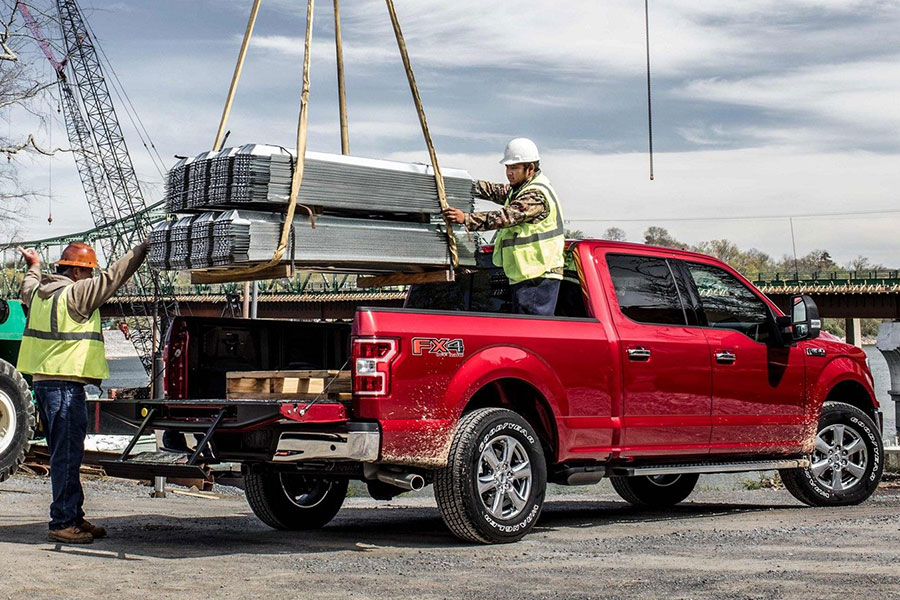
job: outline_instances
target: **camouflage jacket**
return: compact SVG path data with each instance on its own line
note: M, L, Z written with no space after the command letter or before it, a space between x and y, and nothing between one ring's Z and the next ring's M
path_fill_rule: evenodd
M536 223L546 218L549 214L548 202L543 192L537 189L531 189L520 195L507 206L495 211L475 212L467 214L465 220L465 226L468 231L478 231L493 230L511 227L524 223ZM498 184L476 179L474 196L486 199L503 206L513 186L506 184ZM551 269L551 272L562 274L564 269Z
M496 211L474 212L466 215L465 226L468 231L484 231L512 227L526 222L531 223L539 222L548 216L549 212L547 200L541 190L533 189L521 195L508 205ZM489 200L503 206L512 188L509 184L498 184L480 180L476 180L474 196Z

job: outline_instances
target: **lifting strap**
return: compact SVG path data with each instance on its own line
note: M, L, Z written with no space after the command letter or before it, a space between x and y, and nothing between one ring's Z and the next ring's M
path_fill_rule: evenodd
M291 235L293 219L298 205L298 198L304 172L308 133L308 105L310 86L310 58L313 28L314 0L307 0L307 24L304 45L303 74L297 134L297 162L292 178L290 198L279 243L271 259L265 263L241 269L231 269L222 273L223 279L246 279L251 275L267 271L280 263L284 256ZM425 140L433 167L440 206L442 210L448 207L445 187L421 99L412 69L404 39L392 0L386 0L393 27ZM228 118L260 6L262 0L254 0L217 134L214 150L220 150ZM458 268L459 262L457 246L452 224L444 217L452 269ZM342 73L342 46L339 32L335 31L339 68ZM314 213L306 205L299 205L309 213L311 226L315 227ZM335 0L335 17L337 25L339 17L337 0ZM344 101L341 97L342 112L345 116ZM341 144L346 151L347 144Z
M238 279L246 279L251 275L264 272L281 262L285 254L291 235L293 220L298 205L297 201L304 171L308 132L308 105L310 85L310 54L313 26L314 0L307 0L307 25L304 46L303 73L300 108L297 131L297 159L292 178L290 198L278 246L268 262L250 267L229 270L222 273L223 280ZM234 93L252 33L261 0L254 0L253 6L230 90L217 137L217 143L221 143L220 138L223 134ZM309 212L311 227L315 227L314 215L311 209L303 205L299 205Z
M444 182L428 126L425 113L409 58L405 42L396 13L393 0L386 0L386 2L411 91L434 171L439 202L442 210L449 207L447 200ZM451 222L444 216L447 233L447 238L452 268L456 269L459 264L458 250L455 236Z

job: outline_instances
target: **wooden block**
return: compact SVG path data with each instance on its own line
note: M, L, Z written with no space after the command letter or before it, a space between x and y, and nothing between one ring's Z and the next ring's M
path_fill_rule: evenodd
M242 378L238 379L229 379L227 382L227 391L230 393L268 393L272 391L270 388L270 379L266 378Z

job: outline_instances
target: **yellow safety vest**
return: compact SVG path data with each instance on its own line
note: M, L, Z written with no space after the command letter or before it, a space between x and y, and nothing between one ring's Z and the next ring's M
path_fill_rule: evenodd
M28 317L18 357L17 368L22 373L49 376L53 375L101 380L109 378L109 371L101 328L99 310L94 310L87 322L81 323L70 317L67 306L69 285L54 292L50 298L43 299L38 296L37 291L33 294Z
M550 181L540 172L514 193L511 191L504 206L509 205L514 199L528 190L536 189L541 191L547 200L549 214L538 223L524 223L511 227L499 229L494 243L493 262L495 266L502 267L512 284L540 277L551 279L562 279L562 275L550 271L564 267L564 256L565 232L562 211Z

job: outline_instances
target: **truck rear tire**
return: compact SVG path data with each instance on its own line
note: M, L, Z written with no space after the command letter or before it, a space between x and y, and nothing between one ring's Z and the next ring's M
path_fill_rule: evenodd
M815 447L809 458L811 464L808 468L779 470L786 489L796 498L809 506L838 506L859 504L870 496L878 486L884 469L884 451L881 436L875 423L865 412L854 406L839 402L826 402L823 406L816 436Z
M651 508L660 508L672 506L686 499L692 492L699 478L699 474L673 474L669 475L620 477L611 478L612 485L616 492L625 500L635 506Z
M284 530L307 530L320 528L330 522L339 511L347 495L348 481L344 479L328 479L287 472L252 472L245 475L245 494L249 504L255 515L272 528Z
M23 462L29 441L33 436L35 425L35 409L29 387L20 373L8 362L0 359L0 483L12 476Z
M496 408L486 408L472 411L461 418L452 442L447 466L436 472L434 481L435 497L444 522L454 535L465 541L481 543L507 543L519 540L534 526L540 515L545 497L547 476L545 459L540 440L527 421L512 411Z

